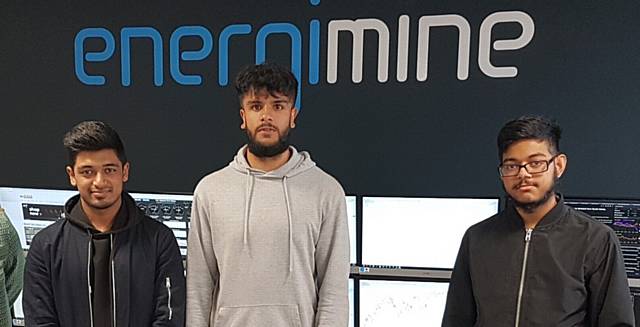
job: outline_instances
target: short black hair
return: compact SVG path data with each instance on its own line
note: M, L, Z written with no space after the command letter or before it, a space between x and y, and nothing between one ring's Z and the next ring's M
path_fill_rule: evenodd
M295 100L297 96L298 82L293 74L287 67L273 63L263 63L256 65L250 65L241 70L236 77L235 82L235 86L240 104L242 104L242 98L249 92L267 91L272 96L279 93Z
M500 131L497 140L499 160L502 161L502 156L511 144L520 140L531 139L547 141L550 146L550 151L553 155L560 153L560 140L562 131L559 125L554 121L548 118L541 116L523 116L510 121L505 124Z
M112 149L116 152L117 156L123 165L127 163L127 160L124 148L124 144L117 133L112 127L105 123L100 121L84 121L74 126L70 131L66 133L63 139L63 143L68 153L69 165L73 167L75 163L78 153L84 151L97 151L105 149Z

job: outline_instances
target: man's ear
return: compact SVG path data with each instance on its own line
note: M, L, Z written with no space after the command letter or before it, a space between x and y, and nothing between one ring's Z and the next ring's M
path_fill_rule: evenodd
M566 169L568 163L568 159L566 155L564 154L559 154L554 161L554 163L556 171L556 177L559 178L561 177Z
M68 175L70 184L75 187L77 186L77 182L75 177L75 173L72 167L67 165L65 169L67 174Z
M295 128L296 125L295 122L298 115L299 111L297 108L293 107L291 110L290 117L290 128Z
M123 169L123 179L122 177L123 182L127 182L129 178L130 163L128 162L124 164Z
M243 108L240 108L239 113L241 117L242 121L240 128L244 130L244 129L248 128L246 126L246 123L245 112Z

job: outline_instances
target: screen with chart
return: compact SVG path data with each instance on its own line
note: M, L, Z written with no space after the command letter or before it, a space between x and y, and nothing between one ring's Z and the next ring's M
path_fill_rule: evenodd
M589 215L613 229L618 237L624 259L625 267L628 277L636 279L640 278L640 201L635 200L595 199L565 198L565 204Z
M359 318L361 327L379 327L400 326L404 327L433 326L440 326L444 312L448 287L448 282L422 282L402 281L364 280L359 280L360 292Z
M67 200L78 192L76 191L47 189L25 188L0 187L0 205L5 211L18 233L23 249L28 249L34 235L42 229L53 223L59 219L64 218L64 205Z
M363 265L453 269L461 240L468 227L497 213L499 209L499 198L409 198L387 197L364 197L362 219L362 261Z
M28 249L34 235L41 230L59 219L64 218L64 205L68 199L77 194L78 191L49 189L0 187L0 205L5 211L18 232L23 249ZM187 254L187 236L191 211L192 195L170 194L130 193L138 206L150 217L162 222L173 230L183 256Z

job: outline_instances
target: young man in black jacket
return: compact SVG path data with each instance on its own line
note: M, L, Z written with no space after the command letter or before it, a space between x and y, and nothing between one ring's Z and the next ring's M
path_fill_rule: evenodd
M509 199L506 209L496 215L469 228L463 239L451 279L443 322L442 326L488 326L492 327L511 326L634 326L633 310L620 246L613 230L592 218L565 205L562 198L555 190L556 183L567 167L567 156L560 152L559 143L562 129L556 124L542 117L523 117L506 123L497 137L500 160L499 170L503 185Z
M137 207L134 201L122 188L128 177L130 165L127 161L123 145L117 133L104 122L90 121L80 123L64 136L64 144L69 154L69 164L66 169L71 184L78 189L79 194L69 199L65 206L65 217L39 232L33 239L28 254L25 273L23 303L26 326L113 327L184 326L185 294L185 280L182 260L178 245L170 229L146 216Z

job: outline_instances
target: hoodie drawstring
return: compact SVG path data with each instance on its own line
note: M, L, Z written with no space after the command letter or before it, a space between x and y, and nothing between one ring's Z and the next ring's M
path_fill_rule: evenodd
M293 242L292 219L291 210L287 186L287 178L288 177L284 176L282 182L283 180L283 185L285 200L287 211L288 222L289 238L289 276L293 269Z
M288 223L288 245L289 259L288 276L289 278L293 270L293 235L292 216L290 202L287 185L287 177L283 176L282 182L286 206ZM245 215L244 220L243 241L243 245L247 247L248 241L249 220L251 201L251 195L253 191L254 181L254 177L248 168L246 171L247 179L245 199Z
M248 242L248 227L249 229L248 223L250 212L251 198L251 194L253 190L253 175L251 174L249 169L246 170L247 176L247 180L245 200L245 213L244 222L243 241L243 245L246 246Z

